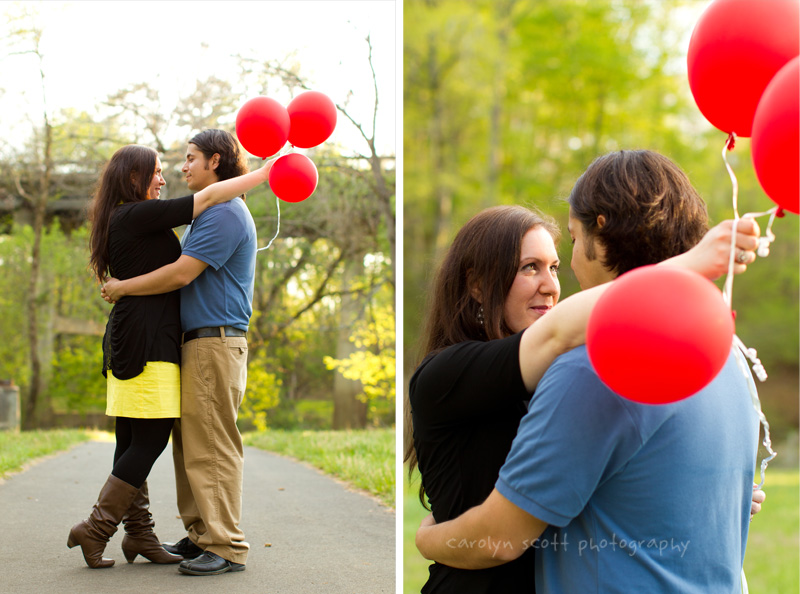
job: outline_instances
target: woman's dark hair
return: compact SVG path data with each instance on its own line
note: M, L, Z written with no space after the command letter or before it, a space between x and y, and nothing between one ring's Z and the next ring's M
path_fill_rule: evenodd
M117 150L104 168L96 187L94 195L89 207L89 220L91 224L90 243L91 252L89 266L97 279L102 283L105 279L109 270L108 234L111 216L115 208L121 204L141 202L147 199L148 188L155 172L157 153L154 149L139 145L128 145Z
M212 158L214 154L219 154L219 163L215 171L219 181L225 180L240 176L249 172L246 157L237 140L230 132L217 129L209 129L201 132L189 140L189 144L194 144L203 154L207 160Z
M487 341L513 335L503 317L505 301L516 276L519 266L522 241L527 232L536 227L542 227L549 232L556 244L560 238L560 231L554 219L533 210L520 206L499 206L480 211L461 228L444 258L434 281L427 309L427 317L423 333L423 356L440 351L449 346L471 340ZM406 443L404 461L408 461L410 475L418 463L413 443L410 402L406 397L405 415ZM480 304L471 294L477 289L481 296ZM424 506L424 490L420 487L420 499ZM482 308L483 325L479 319L479 312Z
M667 157L648 150L611 152L596 159L578 179L568 199L572 216L580 222L589 241L585 242L587 259L595 259L592 238L598 238L605 250L604 266L618 275L641 266L657 263L687 251L699 242L708 229L708 217L705 203L691 184L685 173ZM605 219L605 224L600 228L596 221L601 214Z

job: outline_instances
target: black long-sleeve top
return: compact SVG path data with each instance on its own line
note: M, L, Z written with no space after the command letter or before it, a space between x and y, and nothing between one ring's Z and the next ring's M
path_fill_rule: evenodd
M424 359L410 380L409 393L412 409L414 440L422 480L437 524L455 518L471 508L484 502L493 489L527 406L530 395L525 388L519 365L519 348L522 332L507 338L485 342L471 341L454 345ZM489 569L463 570L436 563L430 566L430 577L422 590L423 594L442 593L474 594L534 592L534 551L532 547L515 561Z
M120 299L111 310L103 341L103 375L110 369L117 379L130 379L142 373L146 361L163 361L180 364L180 305L179 290L166 293L147 296L127 296ZM109 245L110 273L113 277L122 280L145 274L177 260L181 253L180 243L172 228L192 222L194 199L191 195L171 200L150 200L119 205L111 216L108 239Z

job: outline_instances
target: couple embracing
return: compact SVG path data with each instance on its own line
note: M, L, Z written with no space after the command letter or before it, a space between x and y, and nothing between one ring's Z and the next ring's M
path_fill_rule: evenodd
M205 130L189 141L182 170L192 195L160 201L160 190L165 184L157 151L132 144L117 150L102 173L90 208L91 236L90 268L103 285L102 296L113 304L103 341L103 373L107 379L107 415L115 417L116 446L112 469L88 518L70 529L68 547L80 546L89 568L110 568L115 561L103 557L104 548L120 523L124 523L123 554L130 564L138 554L155 563L180 563L178 571L191 575L210 575L244 570L249 547L239 526L242 501L243 445L236 421L247 381L247 330L251 314L257 243L255 223L245 204L246 192L266 181L271 163L249 174L245 158L234 136L222 130ZM162 544L154 533L146 479L157 458L165 448L172 433L178 507L187 535L175 544ZM180 242L172 228L191 223Z

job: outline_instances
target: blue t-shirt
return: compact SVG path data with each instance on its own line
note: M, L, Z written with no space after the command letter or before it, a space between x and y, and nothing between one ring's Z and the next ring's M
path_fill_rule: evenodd
M192 282L181 290L181 325L184 332L205 327L231 326L247 331L252 310L252 304L257 244L256 228L252 217L243 200L237 198L227 202L213 206L202 213L193 221L183 238L182 253L207 263L208 267Z
M517 506L549 525L536 544L536 590L539 594L571 592L606 594L611 592L706 593L738 592L748 530L758 435L758 420L748 391L749 371L745 365L746 378L736 362L737 353L732 353L722 371L706 388L689 398L667 405L642 405L616 395L601 382L591 367L585 347L579 347L556 359L539 383L495 487Z

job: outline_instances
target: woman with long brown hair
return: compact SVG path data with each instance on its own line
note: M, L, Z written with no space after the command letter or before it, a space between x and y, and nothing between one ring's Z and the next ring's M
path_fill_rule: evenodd
M116 446L112 470L88 518L70 529L68 547L80 545L87 565L93 568L111 567L115 561L101 557L107 542L124 520L126 534L121 547L129 563L139 554L155 563L178 563L183 559L164 550L153 530L146 479L155 461L167 445L174 420L180 417L180 304L178 291L158 295L122 298L111 309L103 341L103 373L107 379L107 415L116 417ZM190 222L209 207L232 199L266 181L272 161L256 171L211 185L193 195L171 200L160 200L161 189L165 184L157 151L145 146L127 145L115 153L103 171L90 207L90 268L101 283L109 276L124 279L147 273L176 260L181 254L180 244L173 228Z
M424 506L426 495L436 524L447 521L482 503L492 491L533 391L549 365L557 356L585 342L585 327L594 304L609 285L603 285L578 293L557 305L560 295L559 260L556 248L560 233L554 220L521 206L500 206L481 211L460 229L442 263L433 284L423 336L423 359L411 378L406 409L406 456L410 473L418 466L421 476L420 498ZM521 557L505 565L479 570L465 570L434 563L422 592L509 593L533 591L534 547L530 547ZM671 260L714 279L727 270L732 224L728 220L709 231L695 248ZM752 221L740 225L736 242L746 262L753 262L758 228ZM502 547L502 543L456 543L452 546ZM737 273L746 269L744 263L736 265Z

